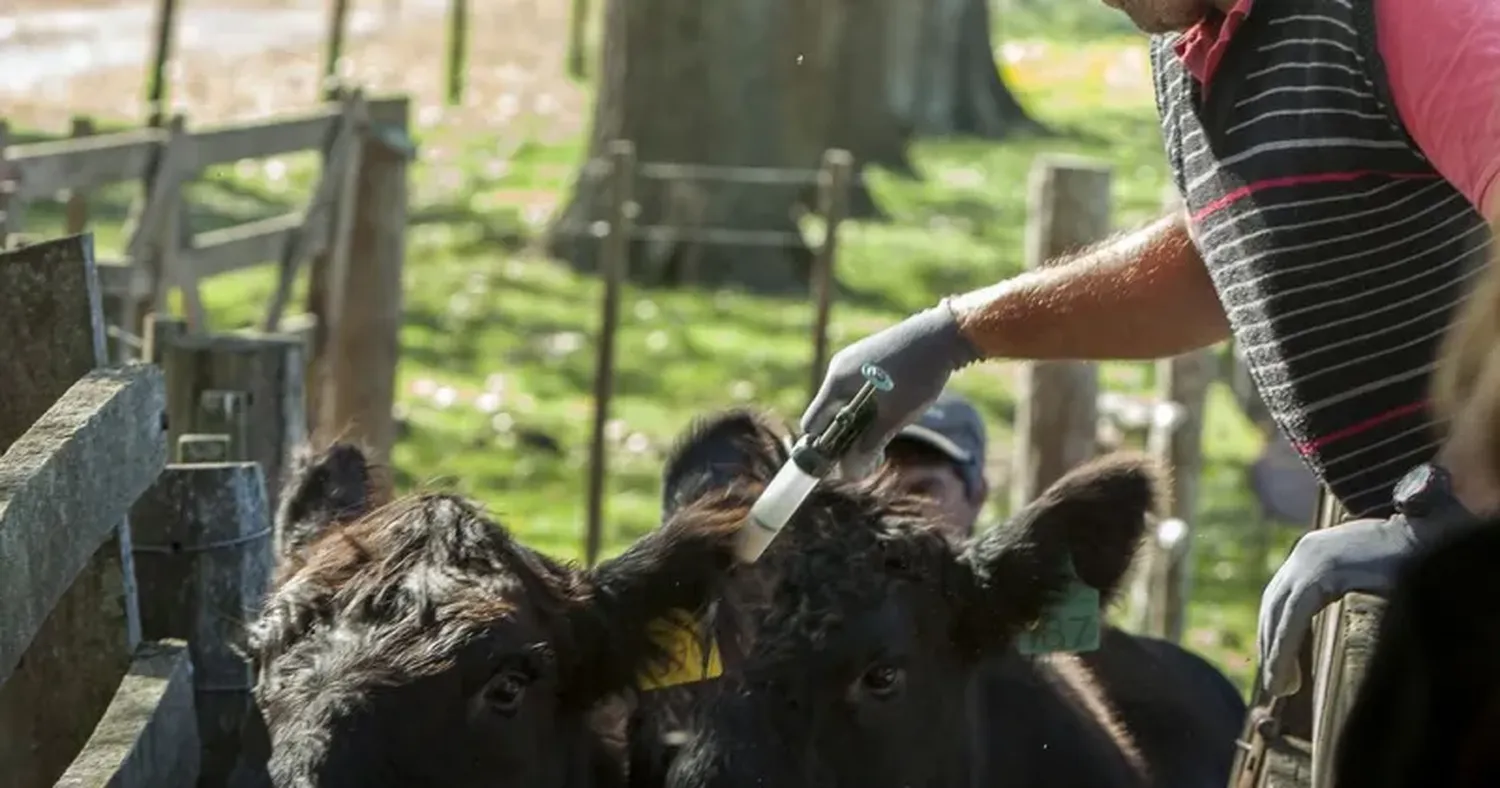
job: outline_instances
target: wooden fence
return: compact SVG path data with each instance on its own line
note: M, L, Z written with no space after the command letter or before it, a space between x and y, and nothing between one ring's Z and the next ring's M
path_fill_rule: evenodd
M603 540L604 502L607 457L606 433L614 390L614 346L619 324L619 302L633 240L672 240L692 243L800 247L804 242L801 235L776 231L738 230L709 227L638 226L635 222L634 186L638 179L666 180L685 179L713 182L804 183L818 187L818 213L823 221L823 233L813 258L810 295L815 310L811 336L810 397L820 384L828 357L828 333L840 234L854 177L852 156L846 151L833 149L826 152L821 170L715 166L662 162L636 162L633 142L619 139L609 145L606 158L586 165L582 176L609 178L610 195L607 219L583 227L559 226L558 232L596 235L601 243L600 272L604 285L600 307L593 389L594 406L586 500L587 514L584 538L584 559L590 566L598 559ZM695 274L688 270L683 278L691 282Z
M310 338L311 422L321 432L341 431L387 453L395 436L392 418L407 214L406 166L413 153L408 132L408 102L404 97L369 100L356 90L341 93L317 111L259 122L190 131L180 115L156 127L8 147L0 124L0 242L23 240L27 204L69 193L66 232L88 229L88 193L109 184L136 182L144 186L126 233L125 258L96 266L111 334L119 339L114 358L126 358L140 351L143 314L166 311L169 291L180 291L188 330L201 333L210 327L199 291L203 279L275 262L279 280L257 328L266 333L290 331ZM321 175L304 210L195 234L188 225L184 187L214 166L316 150L324 160ZM303 267L311 268L307 313L289 318L286 314L294 285Z
M270 517L280 485L281 459L305 438L304 345L298 338L187 333L181 320L152 317L147 360L109 365L104 352L102 289L89 233L0 252L0 378L0 567L0 771L6 787L221 788L239 756L240 728L251 707L252 674L235 649L240 629L265 592L272 566ZM179 461L167 463L173 444Z

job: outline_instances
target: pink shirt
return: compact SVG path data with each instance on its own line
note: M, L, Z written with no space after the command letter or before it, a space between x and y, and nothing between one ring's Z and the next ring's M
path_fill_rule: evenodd
M1432 165L1491 219L1500 218L1500 114L1500 0L1375 0L1378 46L1386 65L1388 80L1399 116Z
M1378 43L1396 110L1409 133L1436 169L1490 219L1500 220L1500 0L1374 0ZM1252 8L1254 0L1238 0L1227 14L1213 14L1178 39L1176 52L1205 89L1235 29Z

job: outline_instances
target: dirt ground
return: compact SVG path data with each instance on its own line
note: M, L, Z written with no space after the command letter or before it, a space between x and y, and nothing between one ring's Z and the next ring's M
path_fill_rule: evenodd
M377 94L405 93L413 97L414 119L423 126L445 118L503 138L525 134L551 138L571 138L584 128L589 110L583 91L566 76L564 66L569 3L558 0L484 0L470 3L470 34L465 105L453 111L442 106L447 36L445 15L428 4L387 17L388 8L401 5L400 0L352 0L352 8L381 15L374 31L350 39L340 71L348 83ZM323 45L321 40L265 49L255 54L227 56L213 52L215 36L235 37L243 31L194 29L198 45L185 51L173 65L170 93L174 109L187 115L190 126L222 123L288 112L316 103ZM125 121L142 118L146 63L102 67L51 83L47 89L0 95L0 116L23 126L64 129L74 114ZM133 0L0 0L0 44L7 19L23 19L28 13L123 6ZM213 0L214 7L261 8L325 5L319 0ZM195 0L182 0L184 6L196 5Z

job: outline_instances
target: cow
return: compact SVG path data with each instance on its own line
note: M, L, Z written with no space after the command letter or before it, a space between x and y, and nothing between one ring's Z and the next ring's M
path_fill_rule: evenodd
M521 544L477 506L457 495L431 491L387 501L377 471L357 446L340 443L296 458L276 518L273 538L277 563L272 589L249 628L246 649L257 679L254 695L264 765L238 777L240 786L267 782L280 788L501 788L611 788L624 780L622 721L610 718L616 697L627 694L642 672L665 668L671 654L648 625L681 610L697 616L732 559L732 536L740 523L702 513L649 533L617 557L588 570L560 563Z
M1110 603L1135 553L1159 496L1156 466L1140 454L1115 454L1074 470L1004 524L959 545L938 531L920 501L899 495L889 478L822 484L756 565L735 568L709 620L727 664L722 677L644 695L631 723L631 785L679 788L967 786L1220 788L1226 783L1246 706L1238 691L1212 664L1170 643L1105 627L1097 651L1024 657L1014 645L1075 579L1099 591L1101 607ZM699 422L676 447L665 472L665 497L671 521L699 516L742 518L789 452L766 418L751 411L731 411Z

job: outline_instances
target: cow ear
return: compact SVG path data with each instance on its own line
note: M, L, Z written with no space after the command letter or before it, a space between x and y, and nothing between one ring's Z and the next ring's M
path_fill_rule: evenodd
M749 411L735 410L696 422L680 439L670 454L663 477L663 520L669 519L677 510L709 493L721 490L737 483L767 483L789 455L788 449L764 417Z
M305 447L293 456L287 481L283 488L274 525L275 549L278 560L285 560L299 554L302 549L333 527L362 517L373 508L373 470L365 454L358 446L346 443L335 443L320 452Z
M1158 465L1148 457L1138 453L1116 453L1079 467L1060 479L1003 525L972 539L959 559L964 579L956 639L977 653L1008 645L1021 630L1033 625L1079 581L1098 592L1101 607L1112 601L1140 544L1149 519L1157 507L1161 483Z

